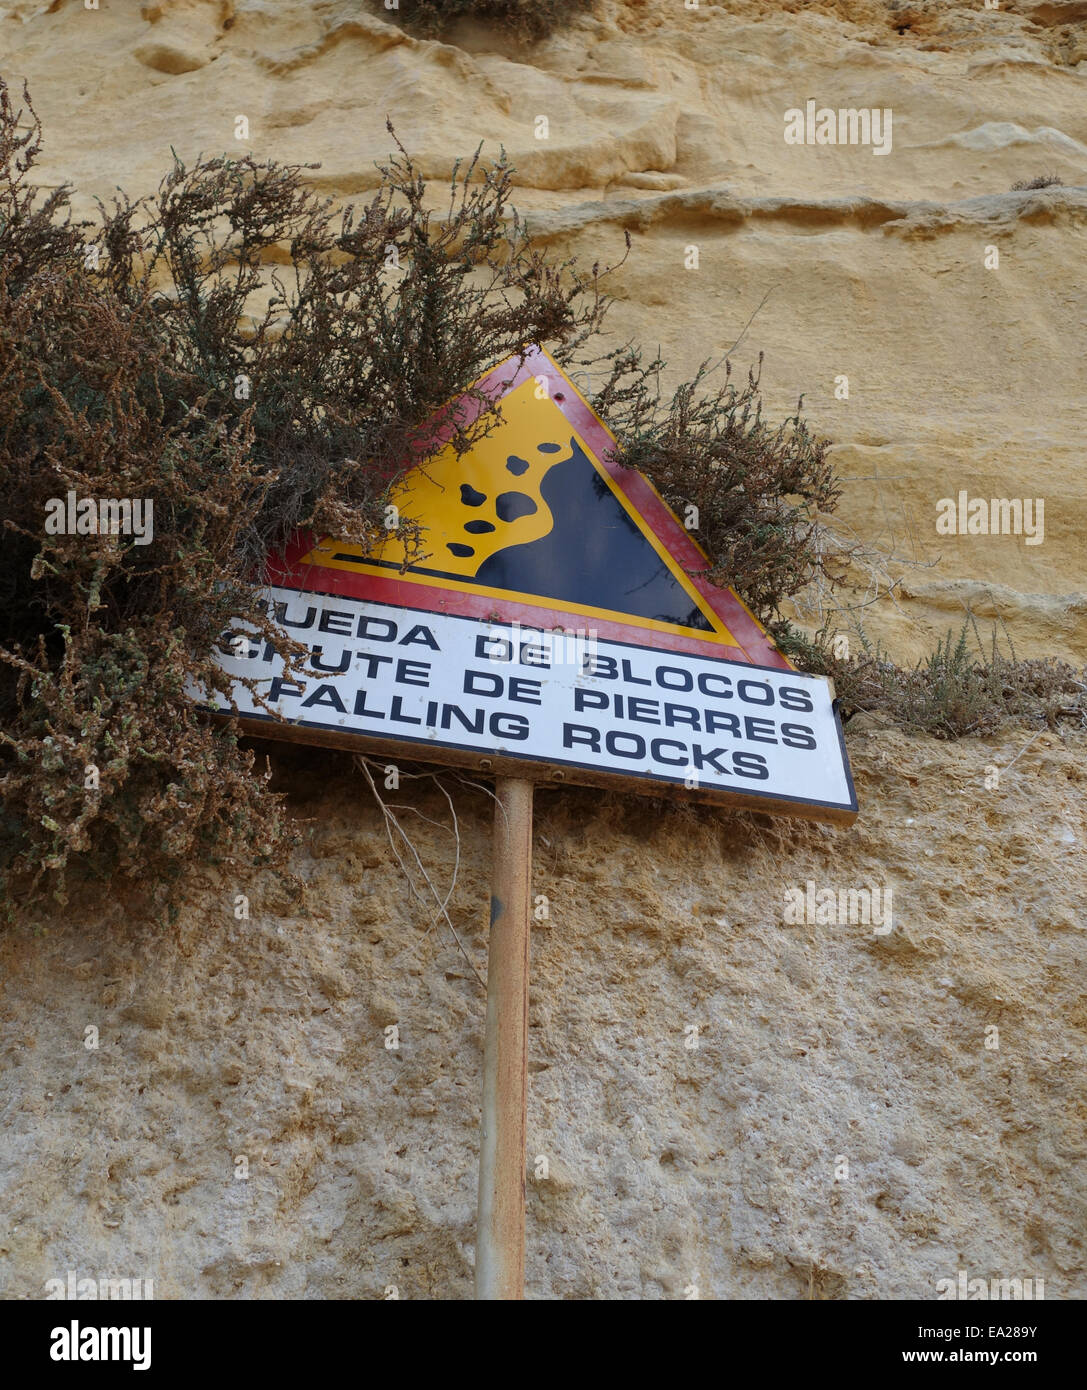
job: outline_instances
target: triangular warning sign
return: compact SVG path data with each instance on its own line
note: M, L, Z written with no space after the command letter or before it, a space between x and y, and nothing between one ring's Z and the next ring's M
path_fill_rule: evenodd
M791 669L734 591L713 588L697 571L706 569L707 559L646 479L608 459L617 442L566 375L544 351L535 350L495 366L474 389L501 404L501 421L469 452L458 457L451 443L400 481L392 497L401 514L422 527L423 554L406 567L403 545L392 533L371 549L302 536L271 569L274 582L301 589L345 594L419 609L512 620L538 627L572 627L640 645L712 654L759 665ZM466 398L464 410L481 410L480 401Z

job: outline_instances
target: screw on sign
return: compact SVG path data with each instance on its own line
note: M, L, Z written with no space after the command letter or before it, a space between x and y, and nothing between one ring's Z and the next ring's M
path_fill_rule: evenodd
M260 602L281 630L310 650L297 675L271 645L224 634L217 655L225 689L189 693L251 734L466 767L495 775L496 787L476 1258L476 1298L523 1298L528 1006L533 783L549 779L850 824L858 809L830 681L795 671L736 594L705 582L706 557L645 478L608 460L616 440L550 356L536 348L495 366L458 405L465 425L490 401L502 400L502 421L467 453L458 457L448 428L442 448L425 469L408 470L392 493L396 514L420 528L424 558L411 564L395 532L366 548L303 533L267 564Z

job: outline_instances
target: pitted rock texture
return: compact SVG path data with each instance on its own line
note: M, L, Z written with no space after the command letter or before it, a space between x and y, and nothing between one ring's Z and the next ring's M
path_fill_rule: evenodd
M533 1298L711 1298L936 1298L940 1278L1043 1278L1046 1298L1082 1298L1084 1063L1085 735L1040 734L947 745L873 726L849 738L863 816L849 831L550 788L537 791L535 894L547 895L548 917L532 931L527 1290ZM0 941L4 1137L0 1149L0 1292L35 1299L53 1277L152 1277L157 1297L384 1298L469 1298L472 1290L484 989L491 819L490 799L451 780L462 858L450 915L468 960L431 904L410 900L364 780L333 753L294 753L284 774L307 838L295 864L305 891L286 889L267 876L203 870L174 927L78 907ZM431 877L444 895L455 858L448 802L432 785L408 782L395 798ZM786 889L871 887L891 890L891 932L858 922L786 922ZM249 920L234 917L237 895L249 898Z

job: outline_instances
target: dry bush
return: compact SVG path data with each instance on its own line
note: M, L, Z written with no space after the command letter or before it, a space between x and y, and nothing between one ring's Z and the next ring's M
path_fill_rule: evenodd
M741 386L731 381L731 364L724 362L724 378L714 390L705 389L716 368L707 363L667 399L661 397L659 379L664 363L657 359L644 363L639 352L629 346L610 355L612 372L593 400L619 438L618 462L644 472L679 517L697 522L689 529L710 558L706 573L713 584L733 586L753 612L768 625L786 650L790 645L793 630L778 615L779 606L820 575L837 584L845 557L827 544L818 527L818 515L833 513L840 494L840 484L826 456L827 441L814 436L800 416L800 402L794 415L773 427L763 419L758 372L752 371Z
M146 295L121 302L87 272L84 253L86 228L66 221L63 189L41 201L28 180L40 140L36 125L21 135L6 90L0 88L0 496L4 549L0 611L0 860L7 896L29 896L46 879L63 902L66 869L73 858L102 877L115 869L137 880L153 862L164 884L190 856L211 856L218 844L248 843L256 857L268 859L281 828L278 802L255 792L262 784L229 732L209 730L181 696L186 678L212 674L211 645L252 591L244 582L237 543L243 517L267 484L251 458L249 420L243 413L229 431L209 412L199 384L175 359ZM44 529L48 502L76 494L152 500L155 540L150 546L113 534L53 535Z
M471 19L491 27L498 28L524 41L533 41L546 37L567 21L591 9L593 0L400 0L399 8L387 11L382 5L379 12L382 18L399 22L422 37L443 37L458 20Z
M672 505L697 504L712 577L732 584L763 618L829 561L812 539L811 515L834 508L837 483L799 415L774 428L762 421L757 378L705 391L708 368L663 401L658 371L630 345L593 358L589 349L607 307L599 264L586 273L535 248L509 205L512 171L504 157L487 166L477 157L454 171L441 212L399 142L369 205L337 214L306 185L306 167L223 157L172 166L154 196L133 203L122 193L90 223L70 221L67 188L42 193L33 176L43 136L27 94L25 123L0 82L0 509L5 545L0 615L0 871L7 900L52 890L62 900L73 873L113 878L165 897L188 862L217 859L283 866L288 845L284 808L227 727L209 725L189 706L185 690L215 684L215 647L239 620L273 637L255 592L262 559L300 526L364 543L382 525L388 492L406 468L436 452L435 425L453 423L461 451L496 423L500 410L486 410L471 424L450 404L497 361L541 344L564 366L590 365L604 384L593 401L619 436L621 462L643 468ZM142 546L131 534L50 534L45 525L51 502L72 493L79 499L137 499L153 507L153 542Z
M510 174L506 164L454 174L446 218L436 221L424 207L425 187L401 149L370 206L338 218L305 186L303 169L244 159L175 163L154 198L134 204L122 196L92 224L70 222L66 188L42 196L32 179L42 133L27 94L28 125L0 85L0 509L5 545L0 614L0 865L8 901L50 887L63 899L69 869L163 888L190 859L241 856L258 863L283 861L283 810L228 729L208 727L183 698L187 683L213 684L215 642L239 618L272 636L253 594L254 564L300 525L361 540L380 524L385 493L412 455L427 458L428 419L494 362L539 340L564 361L597 326L605 304L595 279L544 259L505 213ZM44 529L50 503L72 491L78 498L137 499L153 507L153 542L143 545L125 534L52 535ZM255 318L250 310L272 245L289 247L289 270L272 272L274 298ZM460 448L494 423L493 413L460 434Z
M254 562L298 525L361 543L381 525L388 490L410 457L423 461L435 451L430 439L439 423L463 424L455 441L462 451L497 421L493 409L469 426L441 408L454 396L476 397L470 385L496 362L535 343L548 344L557 361L566 362L599 327L606 307L599 266L583 277L572 261L554 262L533 247L519 219L507 213L513 171L504 157L488 167L477 157L453 170L448 203L440 217L427 208L427 186L397 141L398 154L382 169L382 185L366 208L333 214L331 199L319 199L305 184L306 167L221 158L202 161L189 171L177 161L154 198L133 205L121 196L103 217L104 267L111 291L128 304L152 297L173 354L208 394L210 409L231 428L249 401L254 453L268 478L268 494L245 539ZM267 285L273 292L262 312L252 316L253 297ZM266 262L271 247L287 248L288 267Z

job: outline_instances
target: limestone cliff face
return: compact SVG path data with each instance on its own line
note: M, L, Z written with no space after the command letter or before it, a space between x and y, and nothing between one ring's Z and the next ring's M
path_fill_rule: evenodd
M628 228L635 248L613 281L612 333L662 347L673 382L731 347L740 367L765 350L764 388L774 414L796 404L832 439L847 484L839 517L861 539L908 561L893 599L866 609L866 626L902 659L916 657L964 613L1003 620L1019 654L1087 659L1084 460L1087 179L1087 26L1083 4L1010 0L997 13L947 3L862 0L601 3L595 13L532 49L469 26L442 43L416 41L359 0L101 0L0 0L0 64L9 81L28 78L48 135L48 179L75 183L81 199L152 189L171 157L238 150L321 165L314 181L338 198L364 194L388 150L386 115L426 171L441 177L458 155L505 145L518 169L518 204L541 238L588 261L616 259ZM604 803L585 792L539 793L537 888L552 904L534 939L528 1283L536 1297L746 1297L935 1297L938 1278L1044 1277L1047 1297L1082 1297L1082 1007L1084 736L1018 733L949 747L870 724L850 735L863 817L848 831L669 810L652 801ZM410 900L363 786L332 754L314 754L283 773L311 827L297 866L308 891L296 899L262 881L205 873L176 929L74 908L1 943L4 1141L0 1142L0 1290L32 1297L65 1271L152 1277L161 1296L467 1296L471 1281L483 994L472 972L425 904ZM462 861L452 917L475 968L484 971L489 809L477 792L458 791ZM786 887L891 887L895 929L783 921ZM972 498L1044 499L1044 537L937 534L937 503L962 491ZM890 146L785 143L786 112L816 108L891 111ZM453 866L451 834L412 817L423 860L440 876ZM402 798L437 820L447 803L415 782ZM1049 173L1064 185L1012 193L1011 184ZM234 920L237 893L252 897L251 921Z

